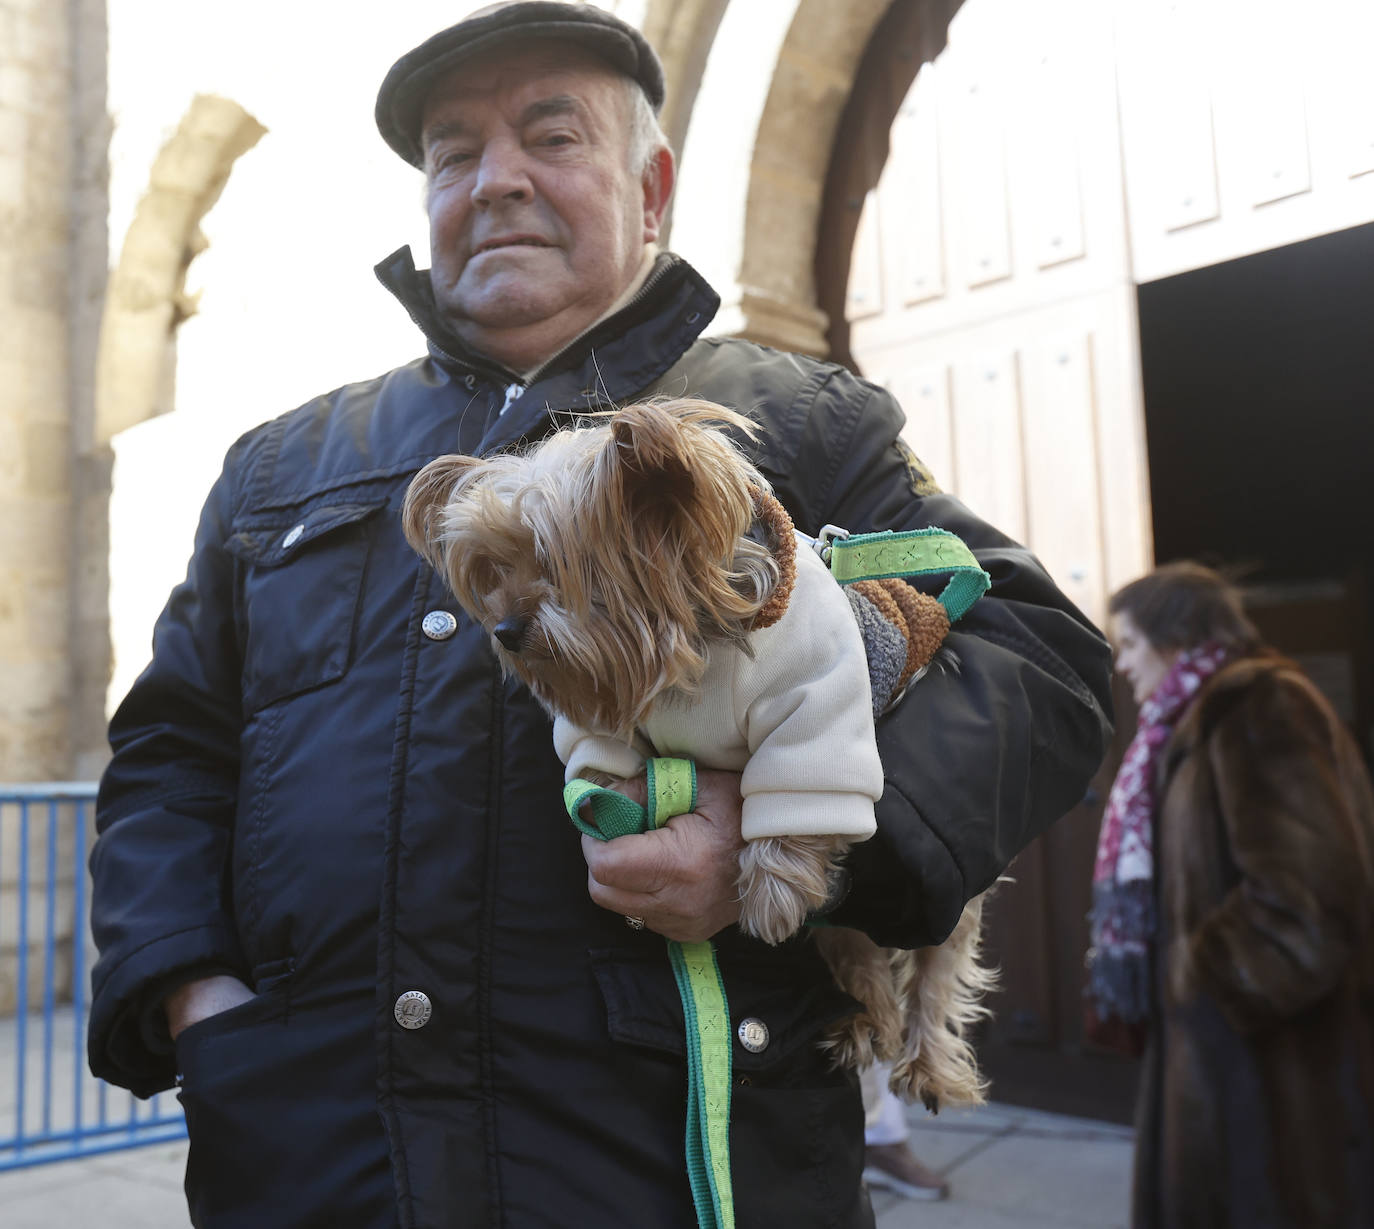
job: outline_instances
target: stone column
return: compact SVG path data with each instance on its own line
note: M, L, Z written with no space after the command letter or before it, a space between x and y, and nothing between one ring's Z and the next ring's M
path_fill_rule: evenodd
M109 131L105 100L105 0L0 0L0 318L6 323L0 331L0 783L94 777L101 763L103 696L109 668L105 546L109 482L108 449L92 448L92 375L106 271L107 155Z
M108 275L109 151L112 129L107 100L107 0L73 0L72 96L73 135L70 195L71 224L68 275L72 481L69 628L70 710L69 714L70 774L76 781L95 781L108 758L105 706L112 665L109 605L109 513L114 452L95 430L97 353Z
M69 634L71 597L71 359L68 292L72 147L72 61L68 6L45 0L0 0L0 320L0 485L0 781L18 782L62 778L71 771Z
M103 701L110 660L106 599L109 450L91 448L94 356L106 273L107 149L105 0L0 0L0 389L0 784L95 778L103 761ZM28 1000L31 1010L40 1002L45 947L52 943L56 993L61 1000L69 994L74 928L75 834L72 808L59 811L56 842L57 876L50 890L47 879L49 827L47 806L32 809L22 839L19 807L0 807L0 1014L13 1009L16 993L19 849L28 845ZM56 902L51 935L42 923L49 889Z

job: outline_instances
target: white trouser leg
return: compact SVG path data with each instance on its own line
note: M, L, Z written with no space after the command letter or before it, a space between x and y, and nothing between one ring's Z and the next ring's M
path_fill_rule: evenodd
M888 1088L890 1069L886 1064L875 1064L861 1073L861 1085L865 1115L865 1144L870 1145L890 1145L904 1142L909 1134L904 1105Z

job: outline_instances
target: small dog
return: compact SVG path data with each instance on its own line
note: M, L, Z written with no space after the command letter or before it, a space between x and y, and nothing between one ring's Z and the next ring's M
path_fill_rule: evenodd
M741 929L772 944L788 939L825 900L847 847L875 831L873 807L884 786L873 737L873 702L862 640L846 593L798 536L766 480L724 432L730 427L753 439L750 420L710 402L680 400L632 405L557 432L522 454L441 457L422 468L407 492L402 518L408 542L444 576L462 607L489 632L502 667L521 678L554 719L555 746L568 772L603 784L637 775L650 755L680 755L710 767L742 772L744 850L740 856ZM827 926L811 931L839 985L866 1009L838 1026L824 1042L839 1065L893 1064L892 1090L933 1109L944 1103L979 1103L985 1091L965 1031L986 1012L979 1000L994 978L978 961L981 899L972 900L946 943L915 952L880 949L859 931Z

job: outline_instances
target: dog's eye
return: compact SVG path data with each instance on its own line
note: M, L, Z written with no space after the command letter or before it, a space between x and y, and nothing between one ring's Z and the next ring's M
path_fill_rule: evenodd
M549 544L541 539L536 539L533 546L532 557L539 574L540 579L544 582L552 585L554 577L559 574L559 567L558 558L550 549Z
M479 555L468 557L463 568L463 578L466 582L466 587L472 592L479 595L494 592L502 585L504 578L504 570L491 557Z

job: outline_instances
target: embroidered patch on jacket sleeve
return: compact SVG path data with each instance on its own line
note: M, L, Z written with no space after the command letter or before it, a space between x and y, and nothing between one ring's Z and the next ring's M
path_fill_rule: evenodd
M911 488L916 496L923 497L942 493L942 490L934 478L930 471L903 439L898 438L896 446L905 463Z

